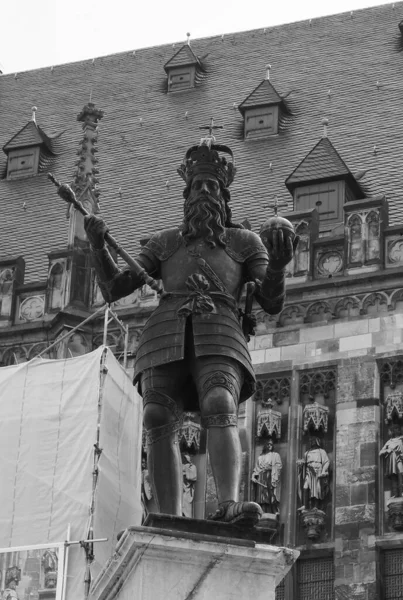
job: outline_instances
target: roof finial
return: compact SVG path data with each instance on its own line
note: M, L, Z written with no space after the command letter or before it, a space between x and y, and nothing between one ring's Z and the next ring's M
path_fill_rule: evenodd
M36 123L36 116L35 114L37 110L37 107L35 106L33 106L31 110L32 110L32 114L31 121L34 121L32 122Z
M187 45L190 46L190 35L191 35L189 32L186 34L187 38Z
M92 93L93 89L92 91L92 85L90 88L89 103L92 103Z
M323 118L321 122L321 123L323 126L323 138L327 138L328 134L327 129L328 123L329 125L329 121L327 118Z
M266 66L266 80L270 80L270 74L271 66L272 65L268 64Z
M212 132L218 129L223 129L223 126L218 126L214 124L214 119L212 116L210 120L210 125L206 126L202 126L198 128L201 130L208 130L208 133L205 138L201 138L200 145L206 145L210 148L212 144L214 144L216 140Z

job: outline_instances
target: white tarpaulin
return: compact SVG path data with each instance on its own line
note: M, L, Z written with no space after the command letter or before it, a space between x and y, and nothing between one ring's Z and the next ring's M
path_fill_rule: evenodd
M66 539L67 525L71 524L71 540L83 540L87 537L92 506L93 514L94 539L108 537L108 543L94 543L95 556L94 575L112 553L116 542L116 534L127 526L141 524L140 486L141 478L141 401L129 377L108 349L102 347L81 357L59 360L36 359L16 366L0 368L0 548L62 541ZM77 546L71 546L67 583L67 599L79 600L84 597L83 584L85 565L85 551ZM94 455L99 432L99 453L98 476L94 481Z

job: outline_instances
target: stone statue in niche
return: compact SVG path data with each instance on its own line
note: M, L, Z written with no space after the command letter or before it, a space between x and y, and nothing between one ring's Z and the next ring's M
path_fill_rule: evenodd
M313 436L310 439L310 449L305 452L304 458L297 461L299 476L299 496L302 502L302 507L298 510L311 509L315 508L322 510L325 499L329 491L329 482L328 484L330 462L327 453L321 446L321 442L319 437Z
M182 516L183 475L180 454L177 450L177 437L184 411L201 411L202 426L208 429L208 450L217 491L219 507L212 519L228 523L256 524L263 513L258 503L239 501L242 453L237 426L238 405L254 394L255 378L246 340L253 322L250 312L253 296L267 314L278 314L283 308L285 289L285 267L292 260L298 241L291 224L277 215L266 221L259 236L232 222L229 187L236 175L232 152L228 147L215 144L211 123L207 137L188 150L178 172L185 182L184 220L181 226L158 232L142 247L137 262L143 271L119 270L104 243L108 228L103 220L93 215L85 217L85 226L101 291L106 301L111 302L130 294L144 284L144 272L163 282L164 290L160 297L159 304L143 329L137 350L134 379L143 398L150 478L160 513ZM249 293L241 327L238 306L245 283L249 283ZM72 201L72 191L60 185L58 192L65 200Z
M390 428L390 438L384 445L379 454L384 458L385 468L385 475L391 482L391 496L396 498L403 496L403 438L401 426L398 424L393 424Z
M281 480L282 462L279 453L275 452L273 441L269 440L264 446L252 473L252 481L256 487L255 494L256 502L261 506L264 513L271 513L275 514L279 512L281 496Z
M182 453L183 486L182 515L189 518L193 517L194 490L197 479L197 469L190 456L188 453Z
M305 453L304 458L297 461L298 471L298 494L302 505L298 510L301 516L302 525L305 528L308 539L313 541L318 539L325 524L326 513L324 512L325 506L325 500L329 492L329 473L330 463L329 458L326 452L321 446L321 439L314 435L310 437L310 448Z

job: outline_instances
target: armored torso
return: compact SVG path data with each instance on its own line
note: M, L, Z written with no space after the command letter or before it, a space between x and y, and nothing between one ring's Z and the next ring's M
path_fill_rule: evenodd
M135 368L135 381L144 369L184 359L185 353L185 328L190 316L196 357L210 355L229 356L243 365L245 372L245 382L241 395L241 401L253 394L255 378L248 349L240 324L238 302L244 284L248 277L246 266L248 259L260 254L267 261L267 253L258 236L249 231L238 229L226 229L226 247L209 247L203 240L193 242L186 247L179 228L156 233L142 250L139 259L143 257L152 262L154 269L153 275L162 279L165 291L158 307L148 319L140 339Z

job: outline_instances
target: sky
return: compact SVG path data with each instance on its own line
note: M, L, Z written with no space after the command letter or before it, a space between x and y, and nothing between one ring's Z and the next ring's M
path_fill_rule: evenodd
M204 0L200 1L170 0L38 0L5 1L0 2L0 68L4 74L46 67L169 43L185 42L188 31L193 39L261 28L297 21L385 4L393 4L379 0Z

